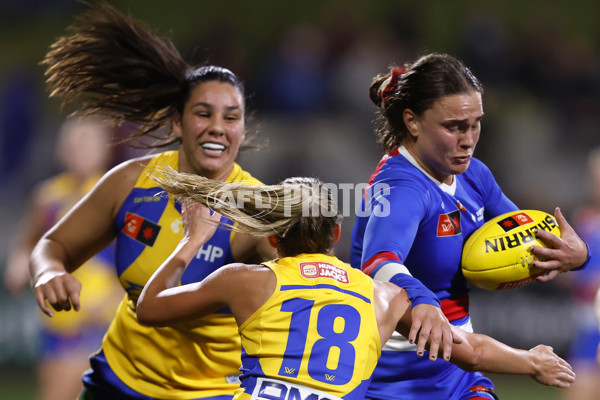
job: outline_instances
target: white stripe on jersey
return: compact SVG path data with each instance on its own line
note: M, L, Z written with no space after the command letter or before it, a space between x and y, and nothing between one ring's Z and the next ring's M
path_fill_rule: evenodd
M386 264L378 270L372 278L379 281L389 282L392 277L400 273L406 274L412 276L408 269L402 264L396 262L392 262Z

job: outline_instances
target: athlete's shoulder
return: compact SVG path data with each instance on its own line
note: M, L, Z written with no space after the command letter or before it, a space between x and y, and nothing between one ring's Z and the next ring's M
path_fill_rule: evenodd
M465 176L486 177L492 174L488 166L479 159L473 157L470 163L468 168L464 174Z
M416 203L421 203L431 197L431 192L435 192L435 184L431 179L404 157L400 154L388 158L385 162L374 175L370 181L365 192L368 198L373 198L392 197L404 204L405 202Z
M144 170L148 164L153 159L154 155L148 155L124 161L105 173L91 191L102 197L112 200L118 209L135 186L138 181L143 174Z
M466 172L458 176L457 179L463 183L465 187L469 187L480 193L487 198L490 194L494 194L498 190L500 190L498 185L491 170L481 161L479 159L473 158Z
M388 155L382 159L372 178L372 183L387 183L392 185L411 184L421 183L426 181L426 176L408 160L401 154L394 154L392 155Z
M114 167L109 173L122 173L125 171L136 171L140 172L144 170L148 165L156 159L157 155L155 154L150 154L148 155L142 156L130 159L122 162Z
M131 159L120 164L108 173L115 175L124 181L128 187L138 186L147 187L157 186L150 176L150 174L155 168L169 166L176 169L178 164L178 151L168 151L156 154L151 154Z

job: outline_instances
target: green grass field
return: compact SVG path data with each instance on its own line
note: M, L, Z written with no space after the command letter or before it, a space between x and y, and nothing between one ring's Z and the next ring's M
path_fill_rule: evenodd
M489 374L488 376L496 383L496 392L501 400L559 400L560 389L552 388L535 383L531 378L522 376L506 376ZM33 371L21 368L7 370L5 369L0 369L0 399L5 400L34 400L35 386Z
M545 386L537 383L529 377L525 376L511 376L503 375L485 374L495 383L496 389L495 391L501 400L559 400L561 389Z
M0 369L0 399L5 400L34 400L35 390L35 383L34 370L22 367L14 367L4 367Z

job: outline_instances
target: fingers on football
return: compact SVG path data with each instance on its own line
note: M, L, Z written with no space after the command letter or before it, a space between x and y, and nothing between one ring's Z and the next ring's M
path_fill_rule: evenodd
M547 270L560 269L563 264L558 259L554 258L554 253L548 256L534 253L538 258L529 264L533 267L536 267ZM547 254L549 253L544 253Z
M546 231L542 229L537 229L535 236L540 239L547 246L551 248L557 248L561 246L562 240L561 238L554 234ZM538 246L532 246L535 247L540 247Z
M545 273L544 274L537 277L536 278L537 281L542 282L546 282L550 281L556 277L559 273L559 271L557 270L550 270Z

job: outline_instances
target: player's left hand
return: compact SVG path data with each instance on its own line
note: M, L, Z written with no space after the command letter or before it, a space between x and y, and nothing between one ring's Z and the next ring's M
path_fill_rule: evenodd
M200 204L190 200L184 200L182 203L182 217L184 237L182 240L190 242L192 241L201 245L210 239L218 227L221 215Z
M451 356L452 343L461 343L462 339L452 333L452 326L444 315L440 308L436 306L427 304L420 304L413 307L411 313L412 319L412 323L408 338L411 343L417 343L417 354L420 358L424 353L426 345L429 351L429 357L431 361L435 361L440 354L444 360L449 361Z
M568 222L567 222L560 209L556 207L554 215L561 231L561 238L553 234L542 229L538 229L535 236L540 239L548 247L532 246L531 252L540 259L534 261L531 265L546 270L544 274L536 278L538 281L545 282L550 281L560 273L565 272L581 266L587 258L587 247Z

